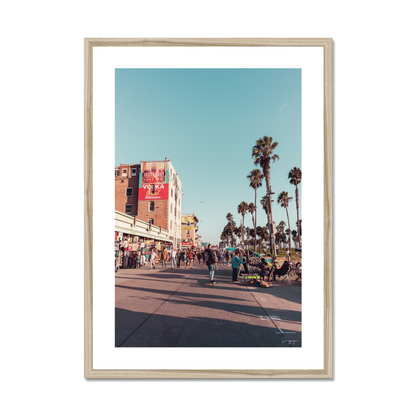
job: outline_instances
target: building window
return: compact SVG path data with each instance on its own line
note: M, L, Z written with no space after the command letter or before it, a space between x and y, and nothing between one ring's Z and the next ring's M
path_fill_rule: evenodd
M132 168L131 174L132 176L136 176L136 172L137 172L136 168Z
M154 225L154 219L152 218L149 219L149 224L152 225Z
M122 176L127 176L127 169L122 169Z
M154 201L150 201L152 202L149 202L149 211L154 211L155 208Z
M115 168L115 176L119 176L119 168Z
M173 197L173 189L171 189L171 197Z
M130 204L126 204L125 209L125 213L127 214L131 214L132 212L132 205Z
M133 188L131 187L127 188L126 189L126 196L128 197L132 197L133 195Z
M170 222L170 228L172 231L172 219Z

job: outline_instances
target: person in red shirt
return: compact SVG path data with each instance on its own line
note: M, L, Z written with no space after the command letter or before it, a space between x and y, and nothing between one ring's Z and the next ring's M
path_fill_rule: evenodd
M190 267L192 270L193 268L193 264L194 258L193 253L190 249L188 256Z

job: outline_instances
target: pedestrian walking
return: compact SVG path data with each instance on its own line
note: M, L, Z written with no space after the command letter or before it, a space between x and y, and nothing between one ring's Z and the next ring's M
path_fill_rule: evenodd
M140 267L140 254L141 253L137 252L135 261L136 265L136 269Z
M218 271L218 264L219 260L218 256L218 252L214 252L215 261L214 266L215 266L215 270Z
M285 260L289 262L290 262L290 252L288 248L286 248L285 256Z
M162 264L162 270L165 270L167 267L167 260L169 255L168 254L167 248L165 247L163 251L161 256Z
M144 251L141 251L140 258L140 263L141 267L145 266L146 260L145 254Z
M226 266L228 267L229 265L229 257L230 259L229 253L227 250L225 253Z
M186 270L189 263L189 260L188 251L187 251L185 252L184 253L184 260L185 268Z
M177 268L180 268L180 264L182 257L182 252L179 250L177 254Z
M189 264L190 264L190 268L193 269L193 265L194 257L193 253L190 249L188 256Z
M220 264L224 266L224 253L221 249L220 254Z
M211 244L209 244L207 249L205 250L204 255L204 261L207 266L208 266L209 274L209 283L211 284L215 284L214 277L214 271L215 257L213 252L211 249Z
M242 264L246 263L244 261L240 260L240 252L236 252L238 253L235 253L232 259L232 281L234 282L238 282L238 276L240 263Z
M176 251L172 246L171 257L171 269L173 269L175 264L176 264Z
M199 251L197 255L197 257L200 265L201 262L202 256L202 255L200 251Z
M155 269L156 254L154 249L152 249L150 253L149 262L149 269Z

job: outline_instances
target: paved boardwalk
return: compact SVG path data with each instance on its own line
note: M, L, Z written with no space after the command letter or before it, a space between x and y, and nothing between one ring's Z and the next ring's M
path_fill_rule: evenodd
M275 283L271 288L261 288L247 285L231 283L231 269L221 265L215 273L216 286L207 285L208 271L206 266L196 264L193 269L170 269L162 271L160 264L155 271L147 267L136 269L120 269L115 275L115 347L301 347L301 289L300 284Z

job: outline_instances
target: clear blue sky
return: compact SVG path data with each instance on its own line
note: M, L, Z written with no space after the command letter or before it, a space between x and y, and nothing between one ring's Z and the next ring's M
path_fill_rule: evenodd
M115 165L138 163L142 160L162 160L166 157L171 160L181 180L184 194L182 213L195 213L200 221L199 232L204 242L218 243L220 234L227 222L226 215L231 211L238 226L242 215L237 213L237 206L243 201L254 202L254 193L246 177L255 167L251 152L256 140L266 135L278 142L275 153L281 158L271 165L271 183L275 196L273 206L273 219L277 225L282 219L287 223L286 210L277 204L276 197L282 191L286 191L293 197L289 210L291 229L296 229L295 187L287 180L288 172L295 166L301 168L301 69L115 69ZM259 201L266 192L265 183L257 190L258 225L264 226L268 221ZM253 227L251 213L245 216L245 226Z

